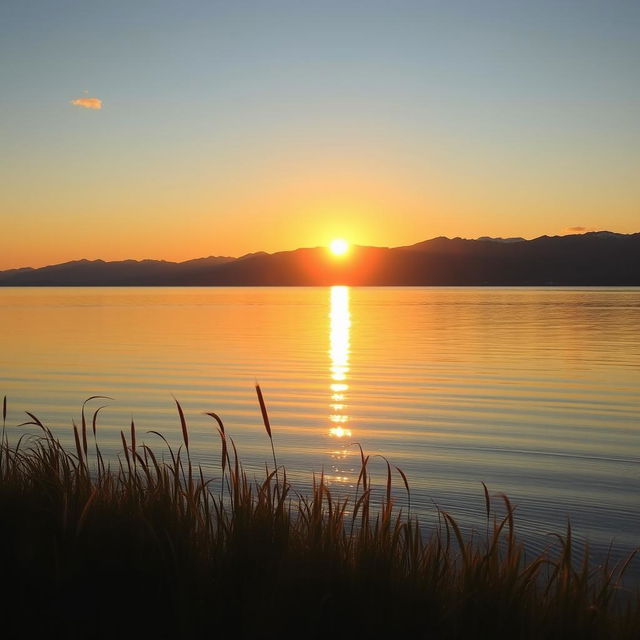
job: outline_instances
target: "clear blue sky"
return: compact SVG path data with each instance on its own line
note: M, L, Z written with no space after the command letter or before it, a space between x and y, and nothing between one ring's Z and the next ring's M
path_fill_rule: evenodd
M435 236L521 235L531 237L574 227L640 232L640 1L626 1L304 2L91 2L4 0L0 6L1 233L0 268L50 263L79 258L187 258L213 254L235 255L262 249L270 251L322 244L338 234L361 244L400 245ZM100 110L71 105L71 100L93 97L103 101Z

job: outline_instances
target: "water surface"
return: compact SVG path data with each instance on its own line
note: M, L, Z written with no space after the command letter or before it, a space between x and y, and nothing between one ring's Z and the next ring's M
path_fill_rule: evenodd
M172 394L182 403L190 426L192 451L209 475L219 474L219 447L213 424L202 412L214 411L222 417L248 469L258 474L271 455L260 417L253 385L261 383L270 414L278 456L296 485L307 486L313 473L323 471L336 490L352 488L359 468L358 442L371 456L383 456L404 470L412 485L412 506L427 523L435 520L434 504L451 512L463 526L484 529L483 481L494 494L505 492L517 506L519 529L533 551L553 542L548 533L564 531L569 517L576 535L602 557L614 538L614 559L640 544L640 289L472 288L332 288L47 288L1 289L0 394L9 396L9 424L17 425L29 409L71 443L70 425L85 398L97 394L115 398L101 414L99 436L104 450L118 450L120 433L134 417L140 435L154 428L179 443L179 425ZM372 457L372 469L381 476L386 468L382 457ZM398 501L404 500L401 479L397 476ZM145 435L145 442L161 447L157 437Z

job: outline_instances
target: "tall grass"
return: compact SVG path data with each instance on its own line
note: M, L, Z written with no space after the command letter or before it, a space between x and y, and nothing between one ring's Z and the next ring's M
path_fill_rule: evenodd
M360 448L361 466L354 496L338 498L332 494L322 473L314 477L310 493L296 493L278 463L265 402L259 387L255 388L265 429L272 445L273 468L266 467L263 479L250 480L241 464L235 444L217 413L208 413L220 440L219 475L209 479L192 463L187 422L181 405L176 401L183 442L175 449L160 433L151 432L162 441L163 454L139 440L134 421L121 435L122 451L116 459L105 460L99 448L97 421L101 406L87 418L87 401L82 406L80 426L73 425L75 449L67 450L44 423L30 412L24 425L37 428L38 434L10 439L6 428L6 398L3 404L3 427L0 451L0 575L5 586L3 629L7 638L31 632L80 638L135 637L219 637L229 628L233 636L243 638L401 636L421 638L640 638L640 595L619 598L620 580L627 565L591 566L587 552L581 563L575 563L571 528L559 538L559 550L528 558L516 535L513 507L506 496L497 496L504 516L498 516L495 498L484 488L487 529L485 537L467 538L451 514L439 511L439 527L426 532L414 517L394 506L392 491L394 473L389 462L381 501L374 502L369 457ZM410 500L410 485L403 471L396 470Z

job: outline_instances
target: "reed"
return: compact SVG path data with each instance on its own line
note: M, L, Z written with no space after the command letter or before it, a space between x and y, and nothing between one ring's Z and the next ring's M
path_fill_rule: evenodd
M98 445L98 407L88 420L83 403L80 428L73 424L75 450L67 450L48 427L30 412L24 425L36 428L37 434L15 434L6 429L6 398L3 404L3 431L0 446L0 571L5 588L5 638L32 632L76 638L219 636L224 628L241 638L355 637L408 634L418 638L640 638L640 595L622 591L621 580L631 558L618 566L592 566L587 553L577 562L571 528L557 538L557 546L529 559L515 531L514 507L506 496L494 496L484 487L487 528L485 536L466 536L451 514L439 511L439 525L427 532L412 514L398 509L393 500L394 469L385 459L386 479L379 502L374 501L369 458L360 447L361 469L353 497L335 497L322 473L314 477L310 493L296 493L277 461L271 426L260 387L256 388L263 423L272 444L273 468L266 467L263 479L248 479L233 441L217 413L208 412L221 443L220 472L210 479L190 460L188 424L180 403L176 401L183 442L176 450L159 432L149 432L162 442L162 453L141 442L132 420L128 437L121 431L122 453L117 459L105 461ZM403 490L411 497L409 480L397 467ZM94 442L89 447L89 424Z

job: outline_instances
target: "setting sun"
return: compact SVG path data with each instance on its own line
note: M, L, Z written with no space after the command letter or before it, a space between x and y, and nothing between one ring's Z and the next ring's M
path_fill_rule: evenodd
M349 249L349 245L346 240L339 238L332 240L329 246L331 253L337 256L341 256L347 253Z

